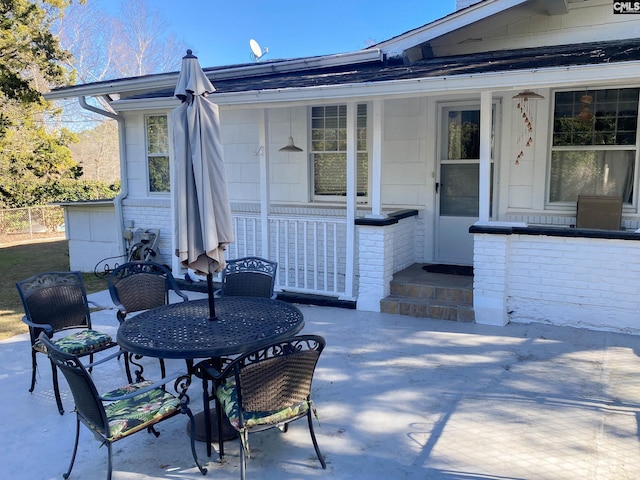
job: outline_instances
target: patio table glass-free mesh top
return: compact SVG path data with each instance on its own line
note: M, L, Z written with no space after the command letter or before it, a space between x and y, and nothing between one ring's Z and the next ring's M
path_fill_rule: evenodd
M172 304L152 309L126 320L118 329L117 340L123 349L139 355L178 359L212 358L243 353L259 348L264 344L282 339L297 333L305 326L303 316L298 308L291 304L272 299L249 297L226 297L216 299L216 319L210 321L208 303L206 299Z

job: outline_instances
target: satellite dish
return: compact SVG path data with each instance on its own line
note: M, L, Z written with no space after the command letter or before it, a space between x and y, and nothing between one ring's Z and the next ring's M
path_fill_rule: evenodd
M268 48L265 47L263 50L262 48L256 40L252 39L250 39L249 44L251 51L251 52L250 56L252 60L256 61L260 60L261 57L267 53L268 53Z

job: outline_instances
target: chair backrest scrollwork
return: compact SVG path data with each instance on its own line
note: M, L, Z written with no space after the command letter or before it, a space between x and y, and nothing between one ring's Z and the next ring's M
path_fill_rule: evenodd
M278 263L273 261L258 257L244 257L244 258L229 260L222 274L222 287L220 292L222 296L252 296L270 298L275 298L274 289Z

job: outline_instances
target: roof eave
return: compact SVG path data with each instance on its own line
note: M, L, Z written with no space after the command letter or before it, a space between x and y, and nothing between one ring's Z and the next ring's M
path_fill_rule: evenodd
M311 57L304 57L295 59L251 64L246 65L204 69L207 75L214 82L221 79L256 76L338 66L383 60L383 53L378 48L340 54ZM46 100L55 100L85 96L85 97L111 95L126 96L140 92L169 88L176 85L179 72L169 72L171 73L158 74L93 83L59 88L45 94Z
M57 100L84 96L86 97L112 95L119 95L125 92L140 92L160 88L167 88L176 84L178 75L175 71L170 73L150 76L138 77L86 84L57 88L43 95L48 100Z
M460 10L418 28L409 31L390 39L372 46L381 49L384 54L390 57L400 56L407 49L467 26L501 12L524 3L531 0L485 0Z

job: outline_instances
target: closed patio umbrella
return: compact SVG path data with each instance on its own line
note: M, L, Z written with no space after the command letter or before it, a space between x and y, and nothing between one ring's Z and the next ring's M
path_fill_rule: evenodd
M216 90L200 67L197 57L189 49L183 59L175 94L183 103L171 113L175 162L174 198L176 254L183 265L207 276L210 317L215 320L215 306L213 297L212 274L221 271L226 265L224 253L227 244L233 242L233 229L224 169L223 149L221 137L218 106L206 97Z

